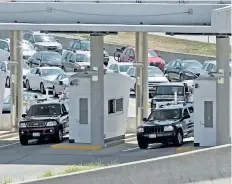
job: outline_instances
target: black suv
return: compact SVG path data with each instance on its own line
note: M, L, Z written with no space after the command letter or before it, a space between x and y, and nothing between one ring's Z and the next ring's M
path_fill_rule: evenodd
M28 145L28 140L35 139L39 139L37 140L41 141L48 138L53 140L51 141L53 141L58 143L63 141L63 136L69 132L68 128L69 126L68 106L67 102L63 101L56 100L52 101L46 101L38 103L35 104L30 107L27 113L28 114L24 114L21 116L25 119L19 122L19 136L21 145Z
M149 144L156 143L161 143L166 145L170 142L174 143L175 146L182 146L184 138L193 136L194 125L193 120L193 105L190 103L184 103L180 104L168 104L160 107L154 110L147 119L145 118L143 123L137 128L137 137L138 145L140 149L147 149Z
M90 51L90 40L75 39L73 40L69 43L69 48L67 49L75 52L77 50ZM107 66L108 66L109 59L109 55L105 49L104 48L104 53L103 51L104 57L104 65Z

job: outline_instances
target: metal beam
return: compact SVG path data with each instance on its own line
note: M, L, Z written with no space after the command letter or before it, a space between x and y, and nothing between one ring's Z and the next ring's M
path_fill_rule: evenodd
M215 30L210 26L184 26L162 25L133 25L111 24L37 24L17 23L0 23L0 30L19 30L28 31L26 30L37 31L39 30L44 31L52 31L50 30L59 31L70 31L72 32L85 31L98 32L96 31L102 32L106 31L117 32L169 32L190 33L216 33L214 32ZM226 33L224 34L230 34L228 33L224 32Z

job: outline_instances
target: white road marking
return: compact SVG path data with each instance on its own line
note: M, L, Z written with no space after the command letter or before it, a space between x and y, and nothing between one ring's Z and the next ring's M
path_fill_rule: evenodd
M140 148L138 147L134 147L136 148L130 148L122 151L125 152L136 150Z
M0 150L2 148L8 147L14 145L19 144L19 142L15 142L15 143L3 145L4 146L0 146Z

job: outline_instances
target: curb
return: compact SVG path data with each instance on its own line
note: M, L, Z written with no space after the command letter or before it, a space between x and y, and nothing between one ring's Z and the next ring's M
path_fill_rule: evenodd
M16 133L10 133L2 135L0 135L0 140L2 140L15 137L18 136L18 132L14 132Z
M179 147L181 148L176 148L176 153L182 153L189 152L197 150L196 148L192 147Z

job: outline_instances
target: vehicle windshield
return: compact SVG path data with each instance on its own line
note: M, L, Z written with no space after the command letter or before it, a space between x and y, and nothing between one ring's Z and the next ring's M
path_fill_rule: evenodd
M180 119L182 114L182 110L180 109L158 109L160 110L156 110L152 112L148 119L148 121L155 121L159 120L157 121L171 120L175 120Z
M38 105L34 105L30 107L28 111L27 116L57 116L61 114L61 109L59 104L40 104Z
M29 42L23 42L22 48L24 51L28 51L35 50L33 45Z
M157 86L156 90L155 95L174 95L175 92L177 92L177 95L180 96L184 96L184 87L182 86L173 86L169 85L171 86Z
M205 62L202 67L202 69L206 69L206 66L209 64Z
M203 67L201 63L197 61L184 61L181 63L183 68L185 69L192 68L202 68Z
M128 70L132 65L120 65L119 68L120 72L127 72Z
M155 51L151 50L148 50L148 57L158 57L158 56Z
M89 62L90 61L90 57L86 54L76 54L76 62Z
M90 41L77 41L73 44L72 48L78 50L84 50L89 51L90 49Z
M60 54L56 52L46 52L48 53L43 53L42 55L42 59L46 61L53 60L61 60L61 56L62 58L61 54Z
M155 67L148 67L148 77L150 77L161 76L159 75L163 76L163 73L159 68Z
M41 69L41 74L42 76L57 75L62 74L65 72L61 69Z
M34 36L35 42L56 42L56 39L51 35L36 35Z

